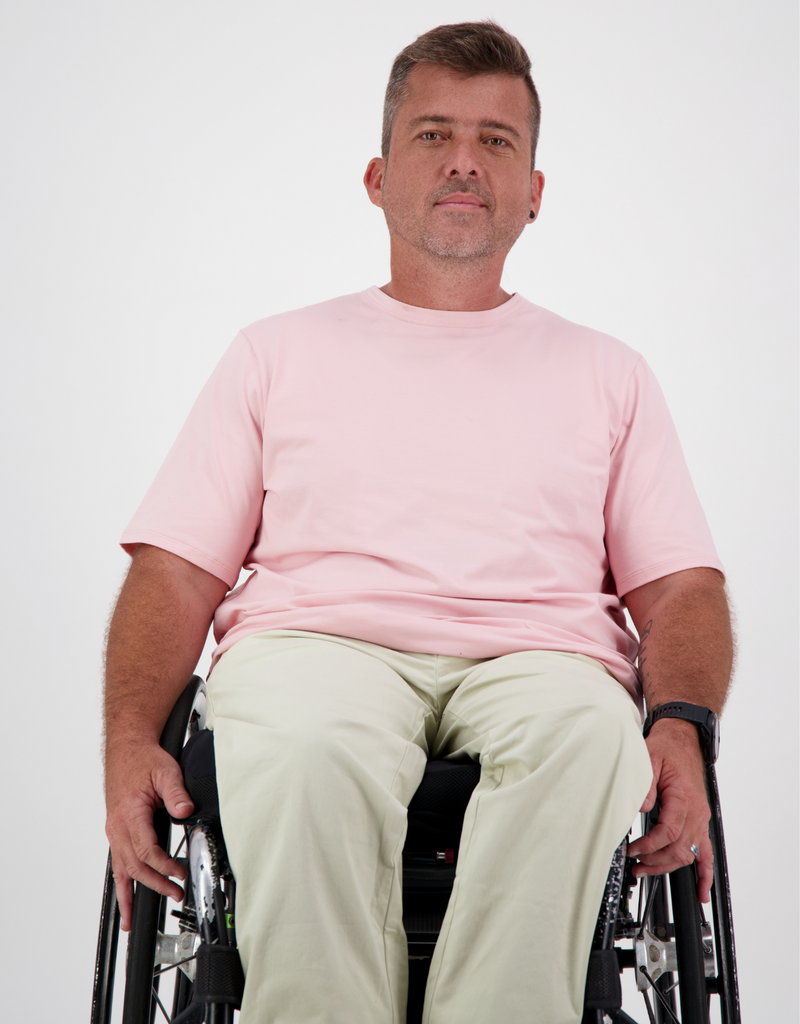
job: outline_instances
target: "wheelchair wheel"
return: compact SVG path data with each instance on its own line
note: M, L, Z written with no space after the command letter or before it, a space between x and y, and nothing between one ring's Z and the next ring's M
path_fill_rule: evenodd
M138 883L135 888L132 921L127 944L125 991L123 1005L123 1024L153 1024L160 1000L158 995L160 975L155 966L158 933L163 932L168 899ZM110 1024L120 920L109 854L105 882L96 962L91 1024ZM204 722L205 691L202 679L195 675L187 685L172 711L161 736L161 747L177 760L188 736L199 730ZM191 1000L191 983L177 967L177 975L170 1021L185 1009ZM160 847L170 852L171 823L166 811L160 810L154 815L154 826Z

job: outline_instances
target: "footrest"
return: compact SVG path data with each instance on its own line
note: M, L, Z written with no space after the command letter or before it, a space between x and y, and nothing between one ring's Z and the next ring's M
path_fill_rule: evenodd
M244 986L244 977L238 949L203 943L198 947L196 957L197 967L194 985L193 1003L213 1003L231 1005L236 1009L240 1009Z

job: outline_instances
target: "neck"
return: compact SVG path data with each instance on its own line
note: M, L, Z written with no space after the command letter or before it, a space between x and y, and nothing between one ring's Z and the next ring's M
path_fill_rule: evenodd
M437 259L410 247L393 244L391 252L391 281L380 289L394 300L418 307L452 311L476 311L492 309L506 302L511 296L500 287L501 278L506 252L498 253L483 259Z

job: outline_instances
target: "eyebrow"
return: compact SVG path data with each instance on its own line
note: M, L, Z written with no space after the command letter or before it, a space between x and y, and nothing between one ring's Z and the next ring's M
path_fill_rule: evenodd
M416 117L409 123L409 127L413 129L427 123L449 125L454 123L453 119L438 115ZM517 139L521 139L520 135L513 127L499 122L489 120L485 120L478 123L477 127L503 131L513 136Z

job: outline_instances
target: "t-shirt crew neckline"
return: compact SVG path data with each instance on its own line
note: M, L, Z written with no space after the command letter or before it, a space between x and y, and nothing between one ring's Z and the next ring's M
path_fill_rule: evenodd
M365 299L386 313L400 320L421 325L441 327L480 328L500 323L517 313L527 302L519 293L515 293L504 303L489 310L471 311L453 311L432 309L405 304L387 296L378 286L373 286L361 293Z

